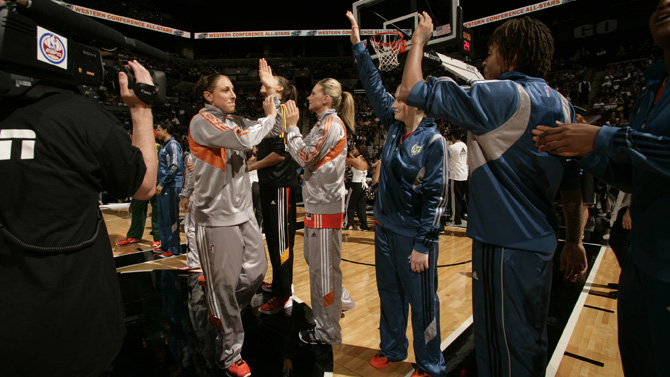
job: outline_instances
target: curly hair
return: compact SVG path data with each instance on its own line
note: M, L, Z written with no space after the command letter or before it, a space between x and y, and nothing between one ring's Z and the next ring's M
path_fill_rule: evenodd
M499 53L506 65L516 64L516 70L531 76L539 77L543 77L549 72L554 53L554 40L548 27L540 21L526 16L522 18L509 20L494 30L488 44L497 44Z

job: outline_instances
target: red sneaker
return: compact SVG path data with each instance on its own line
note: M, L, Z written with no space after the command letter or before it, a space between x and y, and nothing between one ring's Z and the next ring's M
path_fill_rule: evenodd
M138 243L138 240L133 238L126 238L126 239L116 242L116 245L119 246L124 246L126 245Z
M385 356L381 353L383 352L378 352L374 357L370 359L370 364L377 369L381 369L385 368L390 365L391 361Z
M169 251L166 251L162 253L157 255L159 257L164 258L173 256L176 254L173 254L173 253Z
M160 248L161 244L161 241L153 241L152 244L152 248Z
M286 308L288 302L292 298L279 298L273 297L258 309L259 312L264 314L271 315L279 312ZM293 305L291 305L287 307L290 307Z
M240 359L232 365L226 369L227 374L232 377L246 377L251 376L250 369L248 365L243 359Z
M265 283L265 281L262 285L262 290L268 293L272 293L272 284L270 283Z
M202 275L197 278L198 282L198 284L202 286L206 286L206 280L204 275Z

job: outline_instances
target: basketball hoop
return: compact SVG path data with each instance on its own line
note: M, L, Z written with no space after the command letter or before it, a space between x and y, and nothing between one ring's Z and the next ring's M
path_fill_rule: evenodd
M400 53L404 53L405 51L406 42L400 32L393 31L384 32L378 33L370 37L370 41L379 59L379 64L378 66L379 70L387 72L392 70L399 66L398 55Z

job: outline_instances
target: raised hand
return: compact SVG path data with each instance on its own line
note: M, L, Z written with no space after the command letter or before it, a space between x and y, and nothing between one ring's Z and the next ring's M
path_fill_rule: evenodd
M434 27L432 21L432 19L425 10L424 12L418 14L419 24L412 36L412 45L418 45L425 46L428 42L431 39Z
M259 77L261 84L265 87L267 95L276 94L276 81L273 76L272 69L264 58L259 59Z
M346 14L347 17L351 23L351 34L350 39L352 44L356 44L360 42L361 41L359 27L356 20L353 15L352 11L347 11Z
M296 126L298 122L299 118L299 110L293 100L290 100L286 102L285 107L285 116L287 127Z

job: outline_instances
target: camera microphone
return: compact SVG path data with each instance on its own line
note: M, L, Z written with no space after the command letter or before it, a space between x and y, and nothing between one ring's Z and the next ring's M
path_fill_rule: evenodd
M15 3L23 8L23 13L38 21L43 24L48 25L63 31L76 34L81 38L90 40L93 45L103 46L106 48L122 48L142 56L166 62L170 60L169 54L138 40L124 36L122 33L91 18L75 12L50 0L17 0Z

